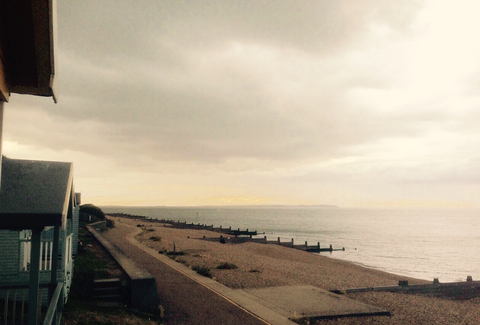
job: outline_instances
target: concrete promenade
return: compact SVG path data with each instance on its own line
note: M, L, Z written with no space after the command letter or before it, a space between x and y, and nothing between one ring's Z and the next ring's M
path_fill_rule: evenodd
M215 281L200 275L183 265L178 263L163 255L137 242L133 237L138 229L117 222L115 228L102 233L106 238L120 248L134 261L151 273L156 279L158 292L165 315L165 322L169 325L199 324L214 325L222 324L243 325L249 324L256 325L270 324L275 325L291 325L295 324L287 318L257 303L246 296L228 288Z

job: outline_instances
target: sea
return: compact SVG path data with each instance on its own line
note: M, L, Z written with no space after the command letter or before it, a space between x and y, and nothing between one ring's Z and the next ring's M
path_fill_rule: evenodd
M366 267L380 270L404 276L428 280L438 279L442 282L465 281L468 276L472 276L474 280L480 280L480 209L386 208L345 208L325 206L309 206L291 207L287 206L247 207L131 207L109 206L100 208L106 213L120 212L160 219L166 219L204 224L244 230L258 231L261 237L266 236L268 240L276 240L279 236L282 242L294 240L295 244L301 244L307 241L309 245L316 245L318 241L322 247L345 248L345 250L319 253L328 257L347 261Z

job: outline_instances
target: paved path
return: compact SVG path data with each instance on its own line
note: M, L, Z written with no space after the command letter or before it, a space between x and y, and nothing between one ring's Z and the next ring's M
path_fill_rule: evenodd
M223 297L187 276L183 274L129 242L125 237L129 234L137 230L117 222L115 228L109 230L103 233L106 238L125 252L130 258L143 267L155 277L157 284L158 291L162 305L165 311L165 322L169 325L185 324L194 325L226 325L230 324L235 325L264 325L269 323L258 318L224 297Z

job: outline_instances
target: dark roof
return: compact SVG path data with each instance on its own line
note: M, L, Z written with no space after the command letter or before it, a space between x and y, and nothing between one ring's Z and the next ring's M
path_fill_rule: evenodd
M54 77L55 73L54 66L55 20L56 14L54 6L55 0L0 0L0 22L1 58L5 65L9 92L45 96L52 96L55 101L54 86Z
M0 229L10 229L14 228L27 229L49 226L60 225L64 226L66 218L69 212L69 207L73 199L73 164L65 162L37 161L19 160L3 158L2 163L0 195Z

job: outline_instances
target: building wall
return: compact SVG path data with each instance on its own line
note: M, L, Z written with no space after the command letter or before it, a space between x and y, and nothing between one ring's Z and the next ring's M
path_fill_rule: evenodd
M20 270L20 240L19 242L20 231L0 230L0 275L17 275Z
M79 222L79 218L80 212L79 207L75 207L74 209L73 216L73 245L72 250L74 258L77 255L78 251L78 238Z

